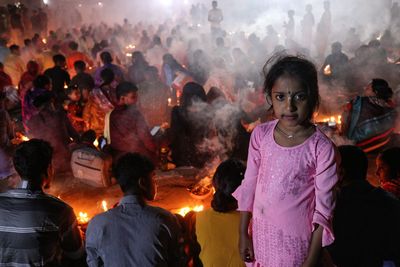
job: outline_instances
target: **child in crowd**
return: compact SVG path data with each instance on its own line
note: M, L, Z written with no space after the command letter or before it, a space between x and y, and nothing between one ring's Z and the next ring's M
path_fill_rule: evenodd
M393 147L384 151L379 154L376 160L376 164L377 168L376 174L380 180L380 186L385 190L393 194L400 199L400 147Z
M83 107L80 102L81 98L81 94L79 88L76 86L70 86L67 90L67 95L68 99L65 103L64 108L67 112L67 115L72 125L78 133L82 133L84 128L84 122L82 116L83 111Z
M238 206L236 199L231 195L240 184L244 177L245 167L243 163L234 159L228 159L219 165L213 177L213 185L216 190L211 203L211 208L198 213L192 213L191 224L191 239L199 244L193 248L200 248L199 257L204 267L220 266L231 267L243 267L244 263L241 259L237 246L239 239L239 235L238 230L240 222L240 213L236 210Z
M334 205L334 188L338 180L337 169L337 155L335 146L311 121L314 112L318 107L319 95L317 71L314 65L307 60L293 56L285 56L278 59L266 73L264 88L268 99L272 105L276 120L262 124L256 127L251 136L247 166L245 177L241 185L233 194L238 201L238 209L241 213L240 234L239 246L242 259L256 266L290 266L295 267L316 266L322 248L332 243L334 239L331 222ZM252 228L248 228L252 218Z

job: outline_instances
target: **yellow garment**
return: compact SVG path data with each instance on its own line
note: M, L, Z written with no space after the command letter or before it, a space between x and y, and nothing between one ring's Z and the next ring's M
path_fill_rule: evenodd
M196 232L197 240L201 247L200 258L204 267L244 267L245 265L240 257L238 246L239 240L239 232L240 214L236 211L225 213L216 212L212 209L209 209L196 214Z

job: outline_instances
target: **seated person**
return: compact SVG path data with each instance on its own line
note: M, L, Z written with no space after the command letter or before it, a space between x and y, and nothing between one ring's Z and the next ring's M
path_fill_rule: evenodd
M120 156L128 152L141 154L149 158L154 162L157 162L157 147L150 133L150 130L143 116L136 106L137 100L137 87L133 84L129 82L122 82L117 87L117 92L118 106L113 110L109 116L109 141L113 156L113 161L116 162Z
M191 213L191 217L189 220L191 224L191 239L194 245L194 249L198 249L201 251L194 251L194 262L201 261L202 265L196 263L196 266L212 267L213 266L238 266L245 266L240 256L238 247L239 239L240 212L236 211L238 207L237 200L231 195L241 183L244 177L245 167L240 161L233 159L228 159L219 165L213 177L213 185L216 190L211 203L211 208L197 213Z
M171 121L170 136L171 142L170 146L172 154L173 163L179 166L193 166L201 169L207 161L211 158L210 152L206 149L200 150L199 148L206 138L209 137L212 119L212 115L206 102L207 98L204 90L202 86L193 82L189 82L184 86L181 98L181 105L173 107L171 114Z
M0 266L83 266L85 255L84 247L73 209L67 204L58 198L45 194L42 190L51 186L52 178L52 149L49 143L38 139L32 139L19 145L13 157L14 166L22 180L16 189L10 189L0 195L0 224L1 228L0 235Z
M387 149L379 154L376 160L377 169L376 173L380 180L380 184L381 188L393 194L400 199L400 147L395 147Z
M389 143L394 130L394 126L397 115L392 103L391 99L393 92L386 81L382 79L373 79L370 84L369 83L365 89L364 96L359 96L350 102L346 107L346 109L342 117L343 118L342 133L349 139L355 142L356 145L362 148L364 152L370 152L381 148Z
M29 138L35 138L44 140L50 143L54 150L54 155L53 160L54 166L54 170L57 174L62 173L70 172L70 164L71 154L68 146L74 141L79 141L79 136L71 124L64 111L55 109L53 95L49 92L48 92L35 98L33 103L38 112L37 114L32 117L26 124L29 130L27 134Z
M147 205L145 200L154 200L156 193L156 187L154 179L154 165L147 158L135 153L129 153L120 158L114 169L115 176L124 194L118 206L94 217L89 223L86 234L87 263L90 267L105 266L180 266L180 231L177 219L169 212L160 208Z
M84 90L89 91L89 92L95 87L94 80L90 74L86 72L86 65L84 61L79 60L74 62L74 67L76 74L72 79L70 83L70 85L74 86L75 84L81 91L82 94Z
M85 131L90 129L95 130L96 134L99 136L103 135L105 126L105 117L107 113L111 111L114 107L115 101L115 89L112 85L115 77L113 71L109 69L104 69L101 73L101 78L103 82L101 86L92 90L89 95L88 99L83 111L83 117L85 124Z
M81 100L81 93L78 87L76 86L69 86L67 90L66 89L67 98L68 98L64 103L64 109L66 110L68 118L74 128L78 133L82 133L84 128L84 122L82 116L83 111L83 107L80 100Z
M328 249L335 265L339 267L382 267L385 261L390 261L395 262L399 267L400 253L400 227L400 201L380 188L375 188L366 180L368 165L368 161L364 152L359 148L355 146L340 146L339 150L341 158L341 167L340 172L343 178L340 188L333 219L333 228L335 235L335 241Z

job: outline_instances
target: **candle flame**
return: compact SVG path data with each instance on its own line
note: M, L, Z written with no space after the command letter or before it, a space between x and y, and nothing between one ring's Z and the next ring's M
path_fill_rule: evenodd
M47 44L47 39L45 38L43 38L42 41L44 44Z
M104 199L102 202L102 207L104 211L108 211L107 203Z
M97 138L93 143L94 146L97 147L99 146L99 143Z
M331 67L329 64L324 68L324 74L328 76L332 74Z
M188 213L191 212L189 211L199 212L204 210L204 206L202 205L196 205L198 206L191 207L187 206L180 209L179 209L177 213L183 217Z
M85 212L79 212L79 215L77 217L78 222L84 224L84 223L88 223L90 219L87 213Z

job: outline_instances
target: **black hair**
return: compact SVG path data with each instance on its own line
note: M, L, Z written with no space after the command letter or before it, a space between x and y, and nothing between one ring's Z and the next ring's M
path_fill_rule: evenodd
M109 84L115 79L115 75L112 69L108 68L103 69L100 73L100 76L103 81L104 84Z
M49 91L42 93L34 98L32 103L35 108L40 108L46 106L47 106L52 102L53 98L53 94Z
M11 52L15 51L19 49L19 46L15 44L14 44L10 46L9 49Z
M81 60L78 60L74 62L74 67L77 71L78 70L82 71L86 69L86 64L85 62Z
M341 163L340 165L345 175L344 180L366 180L368 167L368 160L366 154L362 150L362 149L356 146L348 145L338 146L338 148L341 158Z
M53 150L51 146L47 141L36 139L32 139L18 145L15 151L13 158L13 163L16 170L19 175L23 179L27 180L36 184L40 184L41 182L42 175L47 175L47 171L52 159Z
M213 177L213 185L216 190L211 203L212 208L216 211L221 212L227 212L232 211L237 209L238 205L236 199L231 195L238 187L241 183L244 178L245 168L244 164L240 161L235 159L228 159L220 164L217 169Z
M400 147L393 147L385 150L378 155L378 156L383 162L387 164L390 170L389 171L390 179L396 179L399 177L400 173Z
M137 190L139 186L139 178L148 179L150 174L155 168L153 163L147 158L137 153L127 153L118 160L115 166L114 170L114 174L123 192L127 192L129 190Z
M387 81L383 79L372 79L372 81L371 83L373 92L376 94L376 97L384 100L387 101L391 98L393 94L393 90L389 87L389 85Z
M112 57L110 53L106 51L105 51L101 53L100 56L101 60L104 64L108 64L112 62L113 61Z
M96 139L96 132L93 130L91 129L83 133L81 137L81 141L84 142L93 143Z
M35 88L39 88L43 89L51 84L51 81L49 77L45 75L38 75L35 79L34 78L33 85Z
M56 64L61 63L65 63L66 61L65 55L64 57L62 54L57 54L53 56L53 62Z
M70 41L68 45L71 50L76 51L77 50L79 46L78 43L74 42L76 41Z
M264 90L268 97L271 99L272 89L278 79L284 76L297 79L302 87L307 91L308 97L308 108L309 110L308 119L312 118L313 114L317 109L319 105L319 98L318 75L315 65L310 61L299 56L284 55L278 54L268 60L263 69L265 78L264 85Z
M71 94L73 91L78 90L79 92L79 88L78 85L74 85L76 84L68 86L67 91L66 89L66 94L67 96Z
M192 105L194 101L199 101L206 102L207 100L206 94L204 89L200 84L193 82L188 82L183 88L183 90L181 98L181 105L184 109L185 108Z
M117 86L116 90L116 94L117 100L121 100L119 99L123 96L125 96L131 92L137 92L138 90L137 86L134 84L130 82L122 82Z

